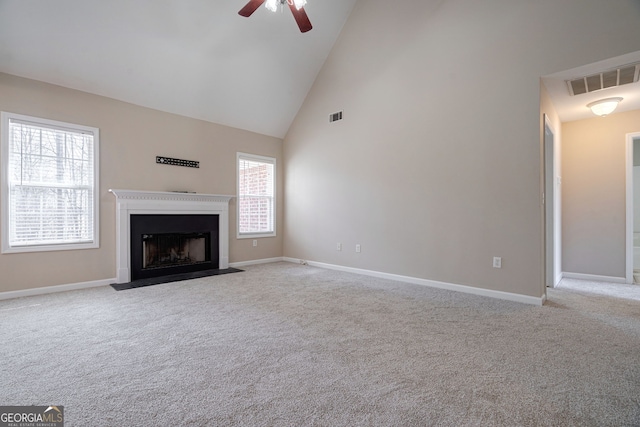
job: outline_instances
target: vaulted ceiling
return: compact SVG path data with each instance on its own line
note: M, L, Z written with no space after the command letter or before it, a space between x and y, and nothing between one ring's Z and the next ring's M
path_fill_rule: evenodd
M277 137L283 138L296 115L351 11L356 0L309 0L305 8L314 29L301 34L288 8L273 14L261 6L250 18L241 17L237 13L249 0L0 0L0 71L105 96L143 106Z
M261 6L250 18L239 17L238 12L249 0L0 0L0 71L105 96L143 106L281 138L285 136L357 0L309 0L305 8L314 29L301 34L288 8L274 13ZM621 96L625 98L617 112L640 108L640 83L578 96L570 96L565 80L640 61L640 53L636 52L625 56L547 76L542 79L563 122L593 117L585 104L602 97Z

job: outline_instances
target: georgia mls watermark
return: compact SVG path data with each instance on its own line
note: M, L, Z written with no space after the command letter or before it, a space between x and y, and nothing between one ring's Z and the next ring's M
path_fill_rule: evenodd
M0 406L0 427L64 427L64 406Z

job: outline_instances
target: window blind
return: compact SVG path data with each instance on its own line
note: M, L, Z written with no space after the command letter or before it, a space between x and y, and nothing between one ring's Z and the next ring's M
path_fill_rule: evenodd
M9 239L10 247L78 243L89 243L94 241L94 205L94 176L94 133L56 126L52 126L20 120L9 119L8 169Z
M238 159L238 184L239 234L248 234L273 233L275 229L275 211L274 207L275 197L275 159L266 160L240 155Z

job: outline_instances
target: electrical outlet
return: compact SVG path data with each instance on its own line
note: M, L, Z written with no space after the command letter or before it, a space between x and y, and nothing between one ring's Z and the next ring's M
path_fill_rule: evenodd
M356 244L355 248L355 252L358 253L362 252L361 251L361 246L360 244Z
M257 240L253 240L253 247L257 247L258 243Z
M500 257L493 257L493 267L496 268L501 268L502 258Z
M342 245L341 243L337 243L337 248L336 246L337 251L342 251Z

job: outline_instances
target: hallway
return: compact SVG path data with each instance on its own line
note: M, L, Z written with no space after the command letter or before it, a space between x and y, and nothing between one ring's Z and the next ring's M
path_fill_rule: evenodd
M636 284L629 284L606 282L602 282L574 279L563 278L560 282L554 289L568 290L578 292L582 294L588 294L640 301L640 285Z

